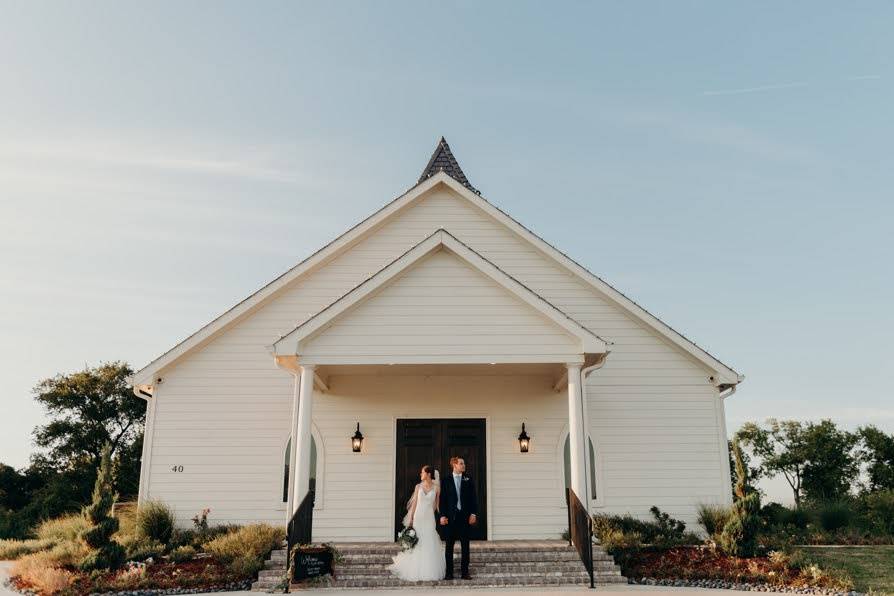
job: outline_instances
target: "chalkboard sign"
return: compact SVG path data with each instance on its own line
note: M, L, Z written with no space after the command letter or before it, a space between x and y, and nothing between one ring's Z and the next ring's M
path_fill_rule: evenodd
M333 553L327 549L321 549L302 553L301 549L296 549L294 556L294 571L295 569L294 581L300 581L309 578L332 574Z

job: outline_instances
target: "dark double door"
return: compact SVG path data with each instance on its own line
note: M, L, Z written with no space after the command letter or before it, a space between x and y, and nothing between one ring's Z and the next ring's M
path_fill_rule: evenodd
M472 528L471 539L485 540L487 519L486 502L486 427L484 419L398 419L396 431L396 471L395 536L402 526L402 520L406 512L406 504L419 480L420 468L427 463L439 471L443 485L449 480L452 472L449 461L452 456L462 457L466 464L466 472L475 484L479 508L478 523Z

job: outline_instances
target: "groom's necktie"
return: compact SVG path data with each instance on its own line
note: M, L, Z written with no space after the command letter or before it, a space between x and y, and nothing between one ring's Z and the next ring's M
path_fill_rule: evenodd
M460 485L462 476L454 474L453 477L455 484L457 496L457 510L461 510L461 504L460 493L461 495Z

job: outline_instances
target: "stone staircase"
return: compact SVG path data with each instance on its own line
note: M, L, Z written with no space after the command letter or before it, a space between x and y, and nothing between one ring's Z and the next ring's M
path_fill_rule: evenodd
M589 577L575 550L562 540L529 541L501 541L471 542L471 580L460 580L460 560L459 544L455 548L455 579L451 581L425 582L408 582L394 578L386 568L392 557L399 552L399 545L392 543L333 543L343 557L342 562L335 565L335 576L291 586L292 590L339 588L395 588L400 587L463 588L474 587L588 585ZM594 561L595 581L600 584L627 583L613 559L594 544ZM285 550L274 552L253 588L257 590L269 590L281 582L285 572Z
M259 572L258 580L252 584L251 590L265 592L273 591L284 592L286 585L286 576L288 564L287 559L287 549L284 541L281 549L273 550L265 563L264 569Z

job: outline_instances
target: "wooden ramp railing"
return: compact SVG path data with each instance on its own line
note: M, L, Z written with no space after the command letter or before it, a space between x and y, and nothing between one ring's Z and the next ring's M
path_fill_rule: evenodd
M293 547L300 544L307 544L311 542L312 536L312 526L314 499L314 491L310 490L303 499L290 520L287 527L287 565L290 569L290 573L294 573L291 563ZM290 576L288 581L292 582L294 578Z
M590 588L595 588L592 540L592 521L589 514L571 487L566 489L566 499L568 508L569 530L569 540L576 550L589 575L590 583Z

